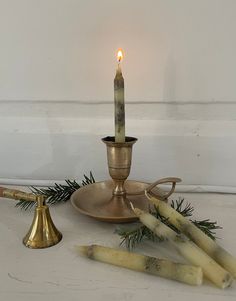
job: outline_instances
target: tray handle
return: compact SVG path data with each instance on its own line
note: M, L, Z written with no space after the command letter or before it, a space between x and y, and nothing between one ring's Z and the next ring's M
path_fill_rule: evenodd
M178 183L182 181L180 178L172 177L166 177L168 178L163 178L158 180L155 182L151 184L145 189L146 191L147 192L155 197L156 197L161 200L166 199L173 193L175 189L176 183ZM165 191L156 186L163 184L167 184L168 183L172 183L172 187L171 187L170 191L165 192ZM156 187L159 193L157 194L152 191L155 187Z

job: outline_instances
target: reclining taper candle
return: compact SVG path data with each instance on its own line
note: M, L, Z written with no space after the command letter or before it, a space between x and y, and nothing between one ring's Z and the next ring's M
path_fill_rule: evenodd
M160 221L150 214L132 206L135 213L139 218L142 223L152 231L160 238L169 241L178 251L182 255L189 261L194 265L202 267L203 273L205 276L219 287L224 288L229 287L233 280L232 276L217 263L203 251L192 242L187 240L182 236L179 235L173 230Z
M153 204L157 207L159 212L163 217L167 218L169 223L173 225L188 237L202 249L211 257L228 271L231 273L234 278L236 278L236 258L230 254L213 240L198 228L190 221L184 217L168 204L154 197L146 191L145 192L146 196L151 202Z
M103 262L137 271L143 272L178 281L186 283L192 285L201 285L203 276L202 269L199 267L178 263L165 259L161 259L147 256L125 251L115 249L98 245L92 245L88 246L76 246L80 254L92 259Z

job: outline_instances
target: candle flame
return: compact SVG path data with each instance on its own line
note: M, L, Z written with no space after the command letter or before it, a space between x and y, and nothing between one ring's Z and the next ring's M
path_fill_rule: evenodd
M123 54L122 49L119 49L117 53L117 60L119 64L123 58Z

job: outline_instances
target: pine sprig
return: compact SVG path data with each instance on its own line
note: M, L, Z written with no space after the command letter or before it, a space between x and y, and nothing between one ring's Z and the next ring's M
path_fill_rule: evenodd
M133 249L139 244L143 241L148 240L154 242L159 242L162 240L145 226L140 223L136 223L136 225L131 228L123 227L117 227L115 231L120 237L121 241L120 245L125 245L127 249ZM201 230L212 239L215 240L216 238L214 230L223 228L219 226L218 227L217 222L212 222L208 219L204 220L189 220L192 222ZM185 217L191 217L193 213L194 209L190 203L184 203L184 198L179 198L179 199L171 202L171 207L181 214ZM168 218L161 216L159 212L157 207L149 208L149 213L154 216L162 222L170 227L178 234L180 233L179 230L168 222Z
M117 227L114 232L120 235L121 241L120 245L125 245L127 249L131 250L133 249L144 240L149 240L153 242L157 241L161 241L161 239L146 227L139 223L131 227L127 228L121 227Z
M50 205L64 202L68 201L73 193L77 190L86 185L92 184L96 182L91 171L89 176L84 175L84 179L82 180L80 185L76 180L65 180L65 184L59 184L55 183L54 186L45 188L30 187L32 193L37 194L41 194L46 196L46 203ZM144 240L147 240L155 242L161 241L161 239L146 227L139 223L134 224L130 228L119 227L114 231L121 237L121 245L125 245L129 249L133 249L140 243ZM217 222L213 222L208 219L202 220L189 220L193 223L207 235L212 239L215 240L216 236L215 230L223 228L219 226L218 227ZM190 203L184 203L184 198L178 198L180 199L171 202L171 207L177 210L181 214L186 217L191 217L193 213L194 209ZM157 208L155 206L154 209L149 208L149 213L151 214L170 227L178 233L180 232L172 225L171 225L165 217L161 216ZM15 205L23 210L28 210L35 206L35 203L29 201L21 200Z
M82 180L81 184L74 180L73 181L69 180L65 180L66 184L59 184L55 183L55 185L51 187L45 188L30 187L32 193L37 194L41 194L46 196L46 203L50 205L65 202L69 200L73 192L77 190L83 186L95 183L95 180L93 175L91 171L88 178L88 176L84 175L84 179ZM35 206L35 203L33 202L21 200L16 204L16 207L18 207L24 210L26 210L30 209Z
M217 225L217 222L212 222L208 219L204 220L199 220L201 221L194 220L190 220L199 228L207 235L212 239L214 240L218 237L216 237L216 232L213 230L222 229L222 227Z
M186 202L185 205L185 206L183 209L184 198L179 198L179 199L174 201L173 199L171 202L171 207L178 211L181 214L186 217L188 217L192 216L194 209L191 205L191 204Z

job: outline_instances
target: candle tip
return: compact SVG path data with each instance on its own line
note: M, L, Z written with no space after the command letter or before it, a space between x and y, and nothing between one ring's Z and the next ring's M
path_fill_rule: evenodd
M130 202L131 209L134 211L135 209L132 202Z
M143 211L138 208L135 208L132 202L130 202L131 209L134 211L135 215L139 217L143 212Z
M75 248L75 250L81 255L87 256L88 246L85 246L77 245L73 247Z

